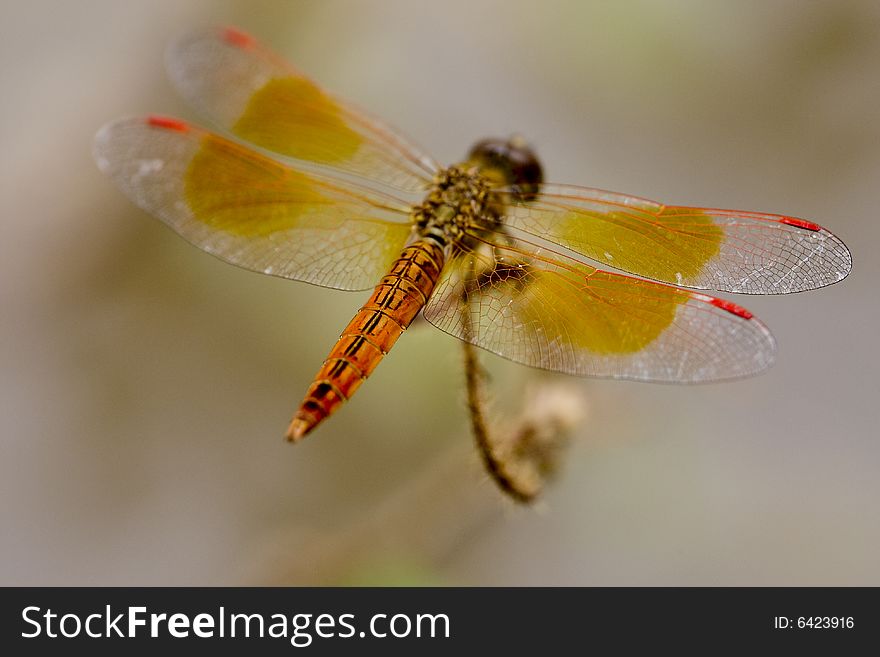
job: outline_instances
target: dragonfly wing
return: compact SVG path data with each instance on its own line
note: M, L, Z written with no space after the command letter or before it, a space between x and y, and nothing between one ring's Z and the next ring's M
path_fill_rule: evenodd
M430 184L437 166L431 159L383 124L328 93L253 38L233 28L219 28L187 35L172 45L167 56L169 75L179 91L197 110L237 136L281 155L339 169L401 189L415 192L422 191Z
M667 285L603 271L566 256L551 257L537 247L518 240L489 240L485 238L450 261L424 312L428 321L446 332L502 356L527 365L570 374L665 382L699 382L736 378L760 372L772 363L776 346L768 329L747 311L727 301Z
M152 117L144 119L126 119L106 125L96 136L94 154L100 168L140 207L158 217L189 241L221 259L255 271L339 289L371 289L386 272L412 232L405 206L391 197L338 181L326 180L277 161L244 146L175 119Z
M651 279L693 288L752 294L782 294L819 288L841 280L851 271L852 255L840 239L817 224L788 216L748 212L663 205L653 201L599 190L563 185L545 185L538 200L532 203L514 202L507 207L502 222L506 225L557 244L608 266Z

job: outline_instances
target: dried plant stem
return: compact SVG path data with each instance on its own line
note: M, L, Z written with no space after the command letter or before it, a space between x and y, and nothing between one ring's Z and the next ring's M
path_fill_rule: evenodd
M504 493L518 503L532 503L542 491L547 481L556 474L560 454L567 441L568 434L581 419L583 412L580 396L566 386L553 385L545 380L530 389L522 404L523 412L516 426L499 430L495 436L486 417L487 395L484 384L486 376L479 362L474 343L476 339L471 321L470 299L473 288L466 285L461 298L461 316L464 320L463 343L467 404L472 429L477 447L487 471ZM472 266L470 280L478 281Z
M484 382L485 375L479 363L475 348L470 342L464 341L463 345L465 364L465 372L467 395L467 405L473 434L480 454L487 471L501 489L515 501L526 504L532 502L541 489L527 489L507 470L505 460L496 449L497 444L491 439L484 410L485 401Z

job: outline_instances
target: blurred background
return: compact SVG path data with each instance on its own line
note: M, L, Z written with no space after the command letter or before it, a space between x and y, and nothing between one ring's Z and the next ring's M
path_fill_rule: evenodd
M880 179L880 5L871 0L543 2L425 1L85 1L0 1L0 184L4 206L0 244L0 584L60 584L847 585L880 585L880 427L877 184ZM271 45L318 81L411 135L442 162L456 161L477 138L520 132L536 145L550 179L628 192L673 203L781 212L817 221L840 235L853 250L854 273L841 285L791 297L737 298L770 325L779 342L778 363L762 377L726 384L683 387L553 377L582 397L584 415L557 480L536 508L521 508L503 499L481 469L467 426L459 343L429 326L410 331L353 400L304 443L293 448L281 439L289 418L326 353L367 294L337 292L242 271L201 253L129 203L92 163L92 136L103 123L121 115L164 113L198 120L175 96L164 75L163 49L179 33L213 24L237 24ZM486 354L499 406L512 409L537 373Z

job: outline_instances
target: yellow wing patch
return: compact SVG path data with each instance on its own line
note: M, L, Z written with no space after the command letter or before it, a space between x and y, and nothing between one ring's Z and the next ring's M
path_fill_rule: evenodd
M339 164L351 158L362 144L363 138L349 127L342 118L340 108L335 101L309 80L303 77L284 77L270 80L252 96L242 115L232 127L232 132L238 136L262 147L284 155L304 160L334 164Z
M309 211L330 200L315 190L313 183L307 176L258 156L248 157L248 153L239 147L209 136L202 140L201 148L195 153L185 175L184 194L195 218L215 229L242 236L263 236L291 229L312 227L330 230L338 228L343 218L325 214L312 221L313 226L309 226L307 220Z
M673 323L678 305L687 301L689 295L669 293L651 296L652 289L641 290L639 282L598 271L586 276L583 283L575 283L568 275L546 270L534 270L515 304L523 322L540 328L543 334L564 336L573 347L598 355L629 354L642 350L662 334Z
M716 224L710 216L692 208L666 207L656 216L649 216L637 211L615 211L598 213L588 216L583 212L568 212L559 221L559 235L566 246L612 266L619 266L635 262L638 266L623 266L646 277L685 285L703 275L706 264L719 254L724 235L722 228ZM619 260L627 262L615 263L615 253Z

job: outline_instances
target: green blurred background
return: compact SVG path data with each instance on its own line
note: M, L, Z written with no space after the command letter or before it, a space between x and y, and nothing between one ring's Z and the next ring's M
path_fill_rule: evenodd
M1 584L408 584L783 585L880 584L880 405L878 401L878 181L880 177L880 3L851 1L412 2L139 1L0 2L0 185L4 206L0 244L0 442ZM682 387L559 378L584 399L585 416L557 481L537 508L519 508L503 499L481 470L465 420L459 344L428 325L409 332L353 401L303 444L292 448L280 436L325 353L364 298L240 271L198 251L133 206L96 169L89 154L94 131L116 116L155 112L197 118L174 96L163 71L163 48L179 33L212 24L234 24L256 34L326 86L409 133L441 161L456 161L477 138L521 132L538 147L550 179L624 191L669 202L789 213L826 224L853 248L855 273L836 287L789 297L737 298L771 326L780 344L777 366L759 378L721 385ZM503 406L512 407L535 372L486 355Z

